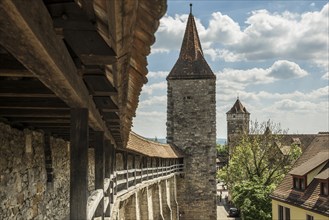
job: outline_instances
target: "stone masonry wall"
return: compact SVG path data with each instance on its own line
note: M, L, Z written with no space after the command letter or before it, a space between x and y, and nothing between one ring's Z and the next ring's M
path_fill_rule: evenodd
M216 154L216 111L215 88L215 79L202 79L198 80L168 80L168 99L167 122L167 139L169 143L173 143L184 152L185 176L177 178L177 194L180 214L180 218L189 220L196 219L216 219L216 182L215 178L216 168L215 162Z
M20 131L0 122L0 215L0 219L63 219L67 218L69 211L69 158L67 142L59 139L51 139L53 178L52 182L47 183L47 176L46 172L43 133L28 130Z

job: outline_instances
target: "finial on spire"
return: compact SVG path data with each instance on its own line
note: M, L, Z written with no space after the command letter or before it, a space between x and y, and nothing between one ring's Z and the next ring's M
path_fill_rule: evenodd
M239 92L237 95L237 99L239 100Z
M192 3L190 3L190 14L192 14Z

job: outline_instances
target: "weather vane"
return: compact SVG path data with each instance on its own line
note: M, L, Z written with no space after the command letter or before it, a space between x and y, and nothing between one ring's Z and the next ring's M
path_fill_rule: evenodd
M190 14L192 14L192 3L190 3Z

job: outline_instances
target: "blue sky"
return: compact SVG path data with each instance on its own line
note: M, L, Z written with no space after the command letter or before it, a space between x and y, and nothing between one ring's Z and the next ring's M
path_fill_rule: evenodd
M148 58L148 82L143 88L132 130L145 137L155 137L162 138L166 137L166 128L167 86L166 77L177 60L185 29L189 10L189 3L193 3L193 11L205 58L217 77L216 88L216 109L217 137L226 137L226 113L232 106L238 96L251 115L251 120L261 122L271 119L274 123L280 123L282 129L288 129L289 133L315 133L329 130L329 75L328 71L329 31L329 6L328 1L218 1L181 1L169 0L167 13L160 21L160 25L156 33L156 41Z

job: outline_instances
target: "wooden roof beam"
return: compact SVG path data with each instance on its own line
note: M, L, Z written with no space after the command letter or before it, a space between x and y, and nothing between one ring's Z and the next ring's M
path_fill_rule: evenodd
M3 117L34 117L45 118L49 117L54 118L69 118L70 116L70 111L68 108L66 109L19 109L4 108L0 108L0 115Z
M56 97L54 93L46 87L38 80L34 79L30 80L20 80L0 79L0 97Z
M0 44L13 55L28 69L32 72L49 88L70 107L75 108L88 108L89 112L88 116L90 125L93 129L105 132L105 137L116 144L110 132L102 119L100 114L90 96L82 80L78 75L77 70L63 42L56 34L53 28L53 22L44 4L41 0L30 1L8 0L4 0L0 2Z
M0 77L35 77L31 72L26 69L0 69Z

